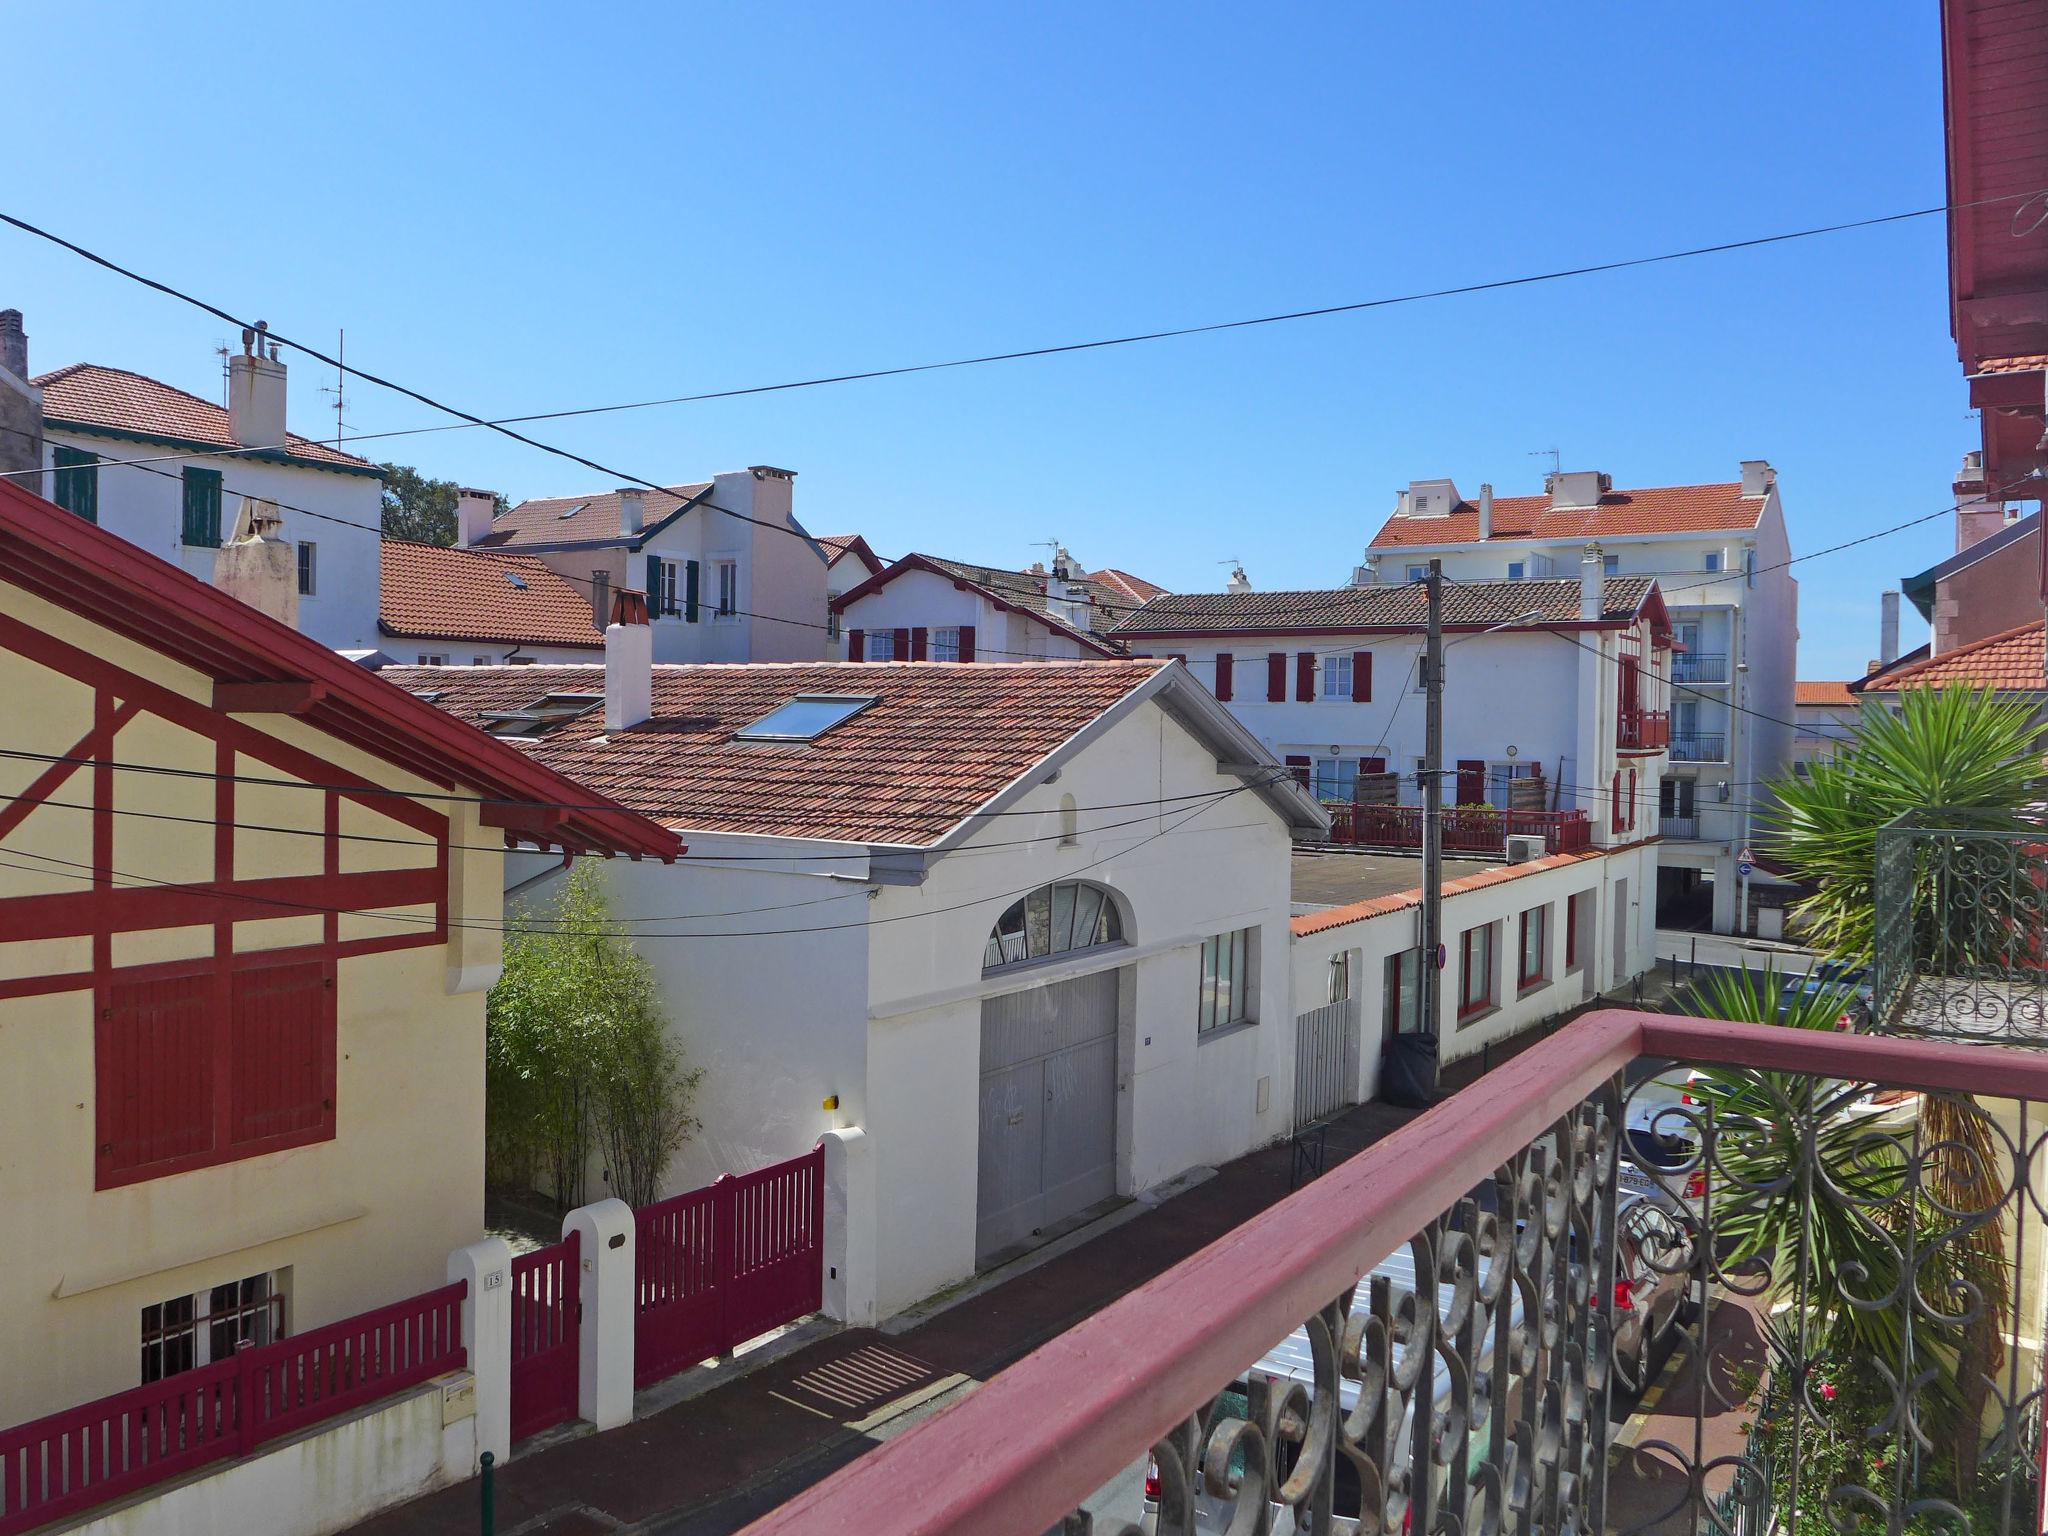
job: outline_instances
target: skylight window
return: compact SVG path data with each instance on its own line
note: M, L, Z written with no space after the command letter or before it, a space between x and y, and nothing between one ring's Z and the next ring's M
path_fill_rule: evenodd
M815 740L876 702L877 696L802 694L734 733L735 740L802 742Z
M502 573L509 584L515 589L521 591L528 591L528 583L524 578L517 574L508 570Z
M577 718L603 704L603 696L599 694L562 692L550 692L532 704L519 709L480 712L481 727L492 735L529 737L541 735L556 726Z
M571 518L586 508L589 503L576 503L558 514L558 518L563 519Z

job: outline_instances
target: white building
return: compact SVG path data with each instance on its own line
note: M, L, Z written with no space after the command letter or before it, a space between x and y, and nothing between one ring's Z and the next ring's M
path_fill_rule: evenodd
M1661 862L1667 891L1711 880L1714 928L1732 932L1737 908L1736 856L1749 839L1756 784L1787 772L1792 756L1797 598L1776 473L1765 460L1743 461L1739 481L1617 491L1608 475L1590 471L1551 474L1544 495L1496 498L1482 486L1477 503L1465 500L1450 479L1414 480L1367 548L1368 567L1383 580L1415 580L1433 556L1454 581L1527 580L1571 572L1588 540L1597 541L1611 574L1657 577L1680 649L1672 679L1669 821Z
M1853 738L1862 704L1847 681L1797 681L1794 718L1798 727L1793 744L1792 772L1805 778L1812 762L1832 760L1843 744Z
M1160 591L1120 572L1085 577L1061 549L1050 570L1013 571L914 553L901 558L833 599L849 660L933 660L1002 662L1083 659L1125 654L1110 632L1139 605L1138 590Z
M609 593L625 586L648 593L655 659L664 663L824 660L828 652L827 554L793 514L794 471L755 466L659 491L632 487L584 495L529 499L495 517L495 496L490 491L464 490L458 502L458 543L462 547L533 555L589 596L593 612L610 614Z
M690 856L663 872L607 868L614 915L635 925L690 1063L705 1070L696 1105L704 1124L667 1173L675 1191L806 1152L826 1128L858 1127L869 1164L849 1175L852 1288L840 1304L856 1322L893 1312L1095 1207L1288 1134L1294 1045L1288 960L1291 838L1325 830L1325 816L1183 668L1157 661L1073 664L646 667L644 627L612 626L608 668L393 669L383 675L488 728L551 697L560 723L524 734L528 753L643 805L657 799ZM508 880L527 880L547 866L528 859Z
M589 591L577 588L535 557L494 550L473 550L388 540L381 547L380 650L395 663L425 665L521 665L601 662L604 640Z
M382 479L376 464L286 431L286 369L253 334L228 361L227 407L133 372L81 362L31 379L42 395L45 475L39 489L49 500L210 582L220 546L235 533L245 498L276 503L284 539L294 545L299 568L297 628L332 649L371 649L377 636Z
M1507 807L1513 779L1544 779L1540 815L1511 827L1499 818L1469 817L1472 850L1502 853L1507 831L1542 833L1553 848L1637 840L1653 835L1663 753L1670 631L1654 577L1605 575L1595 553L1580 561L1581 579L1491 580L1447 586L1444 715L1445 804ZM1325 802L1356 799L1361 774L1399 774L1401 804L1420 805L1426 711L1420 684L1427 596L1422 585L1373 585L1314 592L1177 594L1154 599L1125 620L1114 636L1139 652L1172 655ZM1419 841L1419 818L1378 816L1370 843Z

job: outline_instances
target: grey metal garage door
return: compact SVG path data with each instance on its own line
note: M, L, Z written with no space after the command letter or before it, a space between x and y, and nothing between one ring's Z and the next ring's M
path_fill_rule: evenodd
M1117 970L1108 971L982 1001L977 1257L984 1258L1115 1193Z

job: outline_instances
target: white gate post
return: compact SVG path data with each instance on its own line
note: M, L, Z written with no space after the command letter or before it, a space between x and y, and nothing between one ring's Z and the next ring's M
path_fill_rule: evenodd
M504 1465L510 1452L511 1252L504 1239L492 1237L450 1253L447 1266L448 1281L467 1281L467 1291L462 1310L462 1332L469 1368L475 1380L476 1453L492 1452L497 1464Z
M852 1127L826 1130L820 1138L824 1149L823 1310L828 1317L853 1326L874 1326L878 1320L878 1262L876 1242L876 1181L872 1148L862 1128Z
M618 1198L608 1198L567 1212L561 1229L565 1239L573 1231L580 1233L581 1315L579 1330L578 1416L603 1431L632 1421L635 1367L635 1216L632 1208Z

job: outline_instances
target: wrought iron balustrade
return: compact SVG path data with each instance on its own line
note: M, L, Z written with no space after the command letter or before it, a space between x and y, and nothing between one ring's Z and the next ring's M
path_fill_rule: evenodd
M1680 840L1696 840L1699 836L1697 815L1681 815L1659 814L1659 835L1667 839Z
M1906 814L1879 831L1876 843L1873 983L1878 1026L1889 1033L2048 1047L2048 830L1970 827L1966 813L1930 810Z
M2038 1262L2048 1056L1990 1048L1608 1011L1575 1022L749 1527L754 1536L1038 1536L1039 1532L1334 1533L1767 1532L2040 1531L2040 1289L2024 1267ZM1616 1446L1616 1414L1643 1384L1645 1323L1676 1301L1667 1336L1690 1380L1658 1404L1681 1428ZM1622 1151L1653 1135L1662 1171L1625 1173ZM1156 1471L1142 1510L1119 1476L1149 1457ZM1425 1282L1403 1291L1380 1266L1400 1249ZM1741 1360L1762 1329L1778 1339L1753 1372ZM1261 1367L1286 1342L1296 1367ZM1720 1449L1710 1433L1749 1429Z
M1724 653L1688 653L1677 654L1673 659L1673 680L1680 683L1694 684L1705 683L1717 684L1728 682L1728 656Z
M1683 733L1672 735L1669 745L1670 758L1676 762L1722 762L1727 760L1726 734Z

